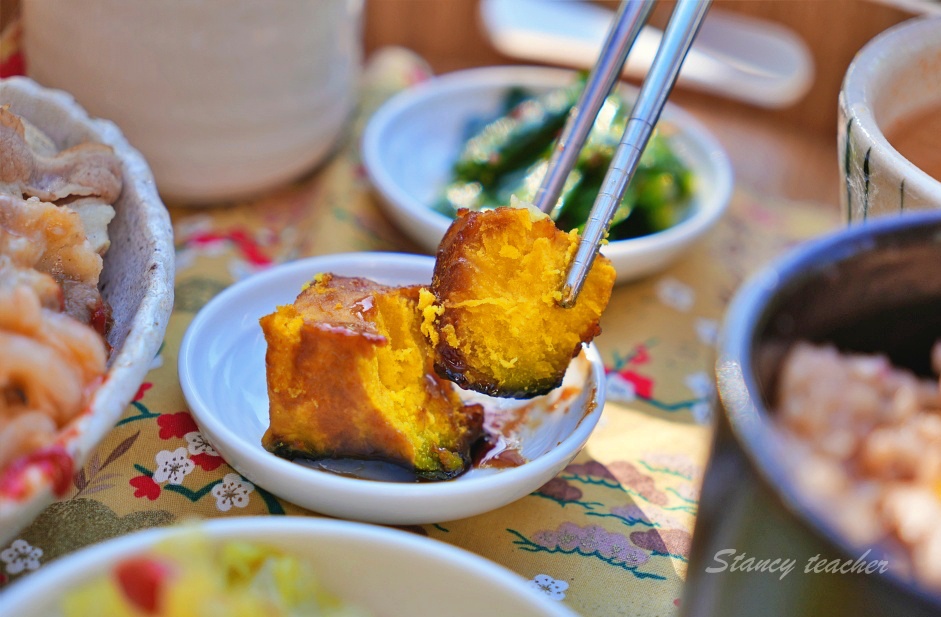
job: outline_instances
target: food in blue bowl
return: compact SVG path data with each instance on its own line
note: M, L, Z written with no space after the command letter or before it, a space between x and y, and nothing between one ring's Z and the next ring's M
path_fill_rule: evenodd
M720 408L712 454L704 479L686 590L685 616L727 615L936 615L941 605L941 557L936 513L941 512L941 467L936 462L941 430L936 342L941 338L941 280L935 268L941 257L941 212L874 220L801 245L760 272L738 291L726 315L718 352L717 375Z

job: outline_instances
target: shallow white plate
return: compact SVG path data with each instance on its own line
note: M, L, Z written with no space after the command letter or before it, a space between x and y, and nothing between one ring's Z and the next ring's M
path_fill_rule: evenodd
M183 339L178 360L182 389L198 426L226 460L247 479L282 498L309 509L334 516L387 524L431 523L467 517L501 507L532 492L560 472L584 445L600 416L604 399L604 366L596 349L590 345L572 362L562 387L547 395L530 401L499 400L473 395L475 401L487 400L486 406L506 410L516 406L527 406L527 416L520 435L522 453L528 462L512 469L475 468L453 480L441 482L397 483L350 478L312 469L275 456L263 448L260 440L269 423L265 363L266 343L258 320L281 304L291 304L304 284L319 272L365 277L387 284L430 283L435 260L430 257L392 253L347 253L313 258L285 264L252 276L221 293L199 312ZM579 395L559 401L559 393L576 385Z
M434 252L450 223L450 218L433 210L431 206L449 180L452 166L462 148L465 129L470 120L494 117L499 113L509 87L522 87L537 94L571 83L576 73L561 69L513 66L472 69L446 74L414 87L390 99L369 120L363 135L362 156L366 170L390 215L400 228L428 251ZM732 195L733 177L731 163L718 141L694 118L669 102L661 115L661 125L670 125L674 150L696 175L696 186L689 215L684 221L665 231L639 238L611 242L601 250L614 264L619 282L636 279L668 266L719 220ZM633 98L637 91L625 85L621 88L627 98Z
M519 617L576 617L575 613L528 586L525 580L515 573L476 555L442 542L402 531L359 523L297 517L244 517L233 519L221 519L199 524L197 529L212 541L242 540L279 548L310 563L319 582L330 592L373 613L377 617L404 615L415 617L437 617L444 614L454 617L475 617L498 614ZM155 544L179 535L193 533L193 525L139 532L85 549L50 564L15 583L3 593L3 613L20 617L59 617L58 606L63 594L107 573L118 561L143 553Z

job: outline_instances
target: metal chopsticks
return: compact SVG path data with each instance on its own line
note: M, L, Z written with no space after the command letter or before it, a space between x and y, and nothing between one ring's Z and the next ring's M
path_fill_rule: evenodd
M603 45L601 53L587 80L586 85L570 115L562 132L555 145L548 164L546 173L535 195L534 205L547 214L552 214L567 178L578 158L579 153L589 134L601 107L609 94L622 70L629 52L645 23L654 5L654 0L624 0L621 4Z
M712 0L678 0L661 40L660 46L638 94L619 145L615 152L589 216L574 259L570 266L563 286L561 304L565 307L573 306L604 238L611 220L635 171L690 47L709 8ZM603 101L610 91L622 69L627 53L648 15L651 3L646 0L624 0L576 110L568 119L558 146L550 161L549 169L536 197L536 206L549 213L555 206L563 184L572 168Z

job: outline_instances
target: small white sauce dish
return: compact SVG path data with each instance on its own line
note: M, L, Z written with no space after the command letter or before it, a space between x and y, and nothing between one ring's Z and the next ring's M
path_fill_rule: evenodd
M304 284L320 273L365 277L384 284L399 285L430 283L435 260L427 256L375 252L328 255L284 264L245 279L218 295L200 311L185 334L179 354L179 375L183 392L199 428L230 465L250 481L284 499L311 510L338 517L383 524L422 524L465 518L502 507L533 492L565 468L585 444L601 414L605 395L604 365L596 348L590 344L574 359L561 386L549 394L527 401L513 401L465 394L476 402L485 399L485 423L514 406L526 406L525 420L518 431L519 451L527 462L511 468L475 467L451 481L410 483L379 481L343 476L279 458L262 447L261 440L269 420L265 357L267 346L258 318L274 311L277 305L292 303Z
M146 553L152 546L176 538L200 535L213 544L235 541L249 542L279 549L308 563L325 590L344 601L377 615L399 614L417 617L435 617L444 613L454 617L475 617L497 613L522 617L576 617L570 609L528 586L524 579L508 569L459 548L409 532L358 523L301 517L241 517L139 532L87 548L48 565L10 587L3 595L4 614L33 617L62 615L58 607L64 595L109 572L120 561Z
M520 87L537 94L571 83L576 74L571 70L540 67L509 66L472 69L442 75L397 95L384 104L369 120L363 135L362 154L365 170L393 221L427 251L434 252L452 220L431 207L449 180L452 166L463 145L465 128L469 120L498 116L509 88ZM718 222L727 206L733 190L733 172L728 156L712 134L688 113L668 103L661 116L661 125L670 125L671 147L695 174L695 187L688 218L665 231L633 239L613 241L602 248L602 253L611 259L616 269L618 282L634 280L658 271L669 265ZM622 92L630 101L636 94L636 90L622 84Z

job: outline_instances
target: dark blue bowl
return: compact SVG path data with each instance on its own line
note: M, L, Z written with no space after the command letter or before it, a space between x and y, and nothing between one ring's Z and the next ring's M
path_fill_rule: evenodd
M751 278L737 293L724 319L716 369L719 398L713 451L705 474L681 613L687 617L754 615L851 616L872 615L938 615L941 611L941 596L910 581L881 547L851 545L829 521L818 514L821 507L796 488L783 456L784 444L776 438L770 405L780 364L788 347L797 340L834 343L843 350L888 354L895 364L927 374L931 345L941 337L941 212L935 211L873 220L800 245ZM821 560L847 562L846 574L805 571L811 558L817 556L811 567ZM765 571L745 570L745 566L757 567L765 559Z

